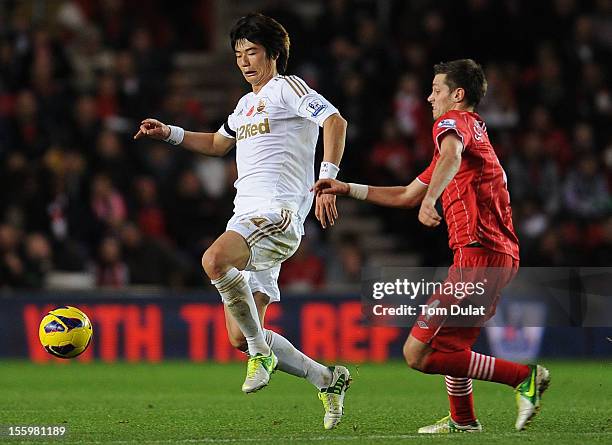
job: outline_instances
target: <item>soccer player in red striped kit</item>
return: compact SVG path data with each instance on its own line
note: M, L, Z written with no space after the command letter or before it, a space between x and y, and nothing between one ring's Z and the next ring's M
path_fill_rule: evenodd
M428 98L435 120L433 127L434 154L430 165L409 186L379 187L340 182L334 179L321 179L314 186L315 193L345 195L387 207L411 208L420 205L419 221L427 227L437 227L442 219L435 208L436 200L441 199L454 259L446 282L455 283L466 280L465 271L474 273L468 280L477 278L478 270L496 270L495 279L489 282L487 292L491 297L488 311L479 324L468 326L450 325L445 317L419 317L404 346L403 353L409 366L424 373L444 375L450 406L450 415L433 424L420 428L419 433L481 432L482 427L474 411L471 379L487 380L515 387L518 410L515 428L522 431L539 409L541 396L550 381L548 370L539 365L525 365L477 353L471 350L479 334L481 324L493 315L500 291L517 273L519 261L518 240L514 231L505 173L489 140L484 122L474 110L486 92L487 84L482 67L470 59L462 59L435 65L432 92ZM432 295L429 302L439 299L441 305L450 304L453 297Z

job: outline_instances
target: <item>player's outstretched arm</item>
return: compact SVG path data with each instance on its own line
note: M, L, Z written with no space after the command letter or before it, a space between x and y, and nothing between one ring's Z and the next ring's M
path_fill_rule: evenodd
M318 195L324 195L329 194L341 196L346 195L360 200L364 200L380 206L402 208L412 208L419 205L427 192L427 185L415 179L413 182L406 186L378 187L358 184L346 183L333 179L320 179L313 187L314 192Z
M328 117L323 124L323 147L324 151L320 177L323 177L323 171L336 170L332 177L337 174L339 165L344 151L347 123L338 112ZM335 196L332 194L317 194L315 202L315 216L320 222L323 228L326 228L328 223L331 227L338 217L338 214L335 201Z
M459 170L461 163L463 147L462 141L453 133L449 133L442 141L440 147L440 156L433 171L431 180L426 193L422 201L418 217L419 221L423 224L429 227L435 227L439 225L442 219L435 208L435 203L442 193Z
M344 150L347 126L347 122L338 112L328 117L323 124L323 162L329 162L337 166L339 166Z
M223 156L230 151L235 142L234 139L228 138L218 133L204 133L179 130L178 134L172 134L171 127L155 119L147 118L142 121L138 131L134 136L135 140L144 137L148 137L152 139L166 141L198 153L210 156Z

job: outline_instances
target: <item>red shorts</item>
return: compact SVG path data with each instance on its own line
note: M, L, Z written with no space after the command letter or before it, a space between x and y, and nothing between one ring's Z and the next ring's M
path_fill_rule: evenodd
M519 261L509 255L492 251L483 247L465 247L456 250L454 254L454 260L444 284L448 283L469 282L475 283L481 281L485 276L487 301L486 314L470 320L462 325L452 324L447 316L426 317L421 314L411 331L411 336L439 351L448 352L470 349L479 336L482 324L495 313L495 309L502 289L513 279L518 270ZM459 301L453 296L434 294L429 298L428 303L438 300L438 307L455 303Z

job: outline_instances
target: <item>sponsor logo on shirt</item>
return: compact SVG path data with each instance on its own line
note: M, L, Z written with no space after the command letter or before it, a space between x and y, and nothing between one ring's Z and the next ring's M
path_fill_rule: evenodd
M455 119L442 119L438 124L438 128L456 128L456 123Z
M270 128L269 119L265 118L262 122L258 123L249 124L245 124L239 127L236 132L236 140L238 141L249 138L253 136L270 133L271 132Z
M307 109L311 114L312 117L315 117L325 110L327 107L327 105L322 103L319 99L314 99L308 103Z

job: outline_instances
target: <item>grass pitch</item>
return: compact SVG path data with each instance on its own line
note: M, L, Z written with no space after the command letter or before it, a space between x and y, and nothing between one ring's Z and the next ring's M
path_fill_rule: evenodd
M198 364L183 362L167 362L160 364L94 364L40 365L17 361L0 361L0 424L3 430L1 440L12 440L5 435L9 425L64 425L70 430L66 437L50 440L28 439L30 443L242 443L283 444L294 443L357 444L365 443L494 444L525 442L540 444L612 443L612 370L610 362L545 362L551 371L552 385L544 397L542 411L526 432L514 432L515 410L512 388L490 383L475 382L475 399L478 416L486 431L482 434L461 434L433 437L417 436L416 429L447 414L447 401L442 377L422 375L397 362L380 365L349 366L355 379L345 401L345 417L337 430L325 431L322 427L323 409L314 389L306 381L278 372L273 377L270 386L255 394L245 395L240 391L246 364Z

